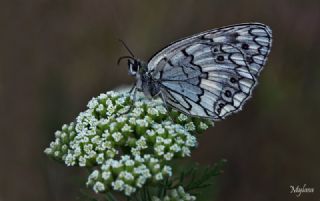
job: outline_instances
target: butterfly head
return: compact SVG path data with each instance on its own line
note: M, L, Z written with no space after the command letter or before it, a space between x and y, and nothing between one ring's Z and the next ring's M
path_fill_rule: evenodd
M141 64L138 60L134 59L129 59L127 60L128 66L128 71L129 75L134 76L138 75L136 74L139 73L141 68Z

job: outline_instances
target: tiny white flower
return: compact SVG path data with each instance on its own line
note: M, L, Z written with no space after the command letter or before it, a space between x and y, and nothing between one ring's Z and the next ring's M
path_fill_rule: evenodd
M106 99L105 103L107 107L108 108L113 106L113 104L112 100L108 98L109 99Z
M163 143L164 140L165 139L159 136L157 137L156 138L156 143L158 144Z
M115 122L113 122L109 124L110 130L112 132L116 129L117 125L117 123Z
M168 132L169 135L173 137L177 135L176 131L173 129L169 129Z
M103 192L105 189L105 187L103 183L98 181L98 183L97 181L93 187L94 192L95 190L95 193Z
M181 147L177 144L172 144L174 145L170 146L170 150L174 152L178 152L181 151Z
M193 147L197 145L197 141L195 137L190 135L187 137L187 139L185 143L186 147L187 146Z
M135 163L134 161L130 159L130 160L125 161L125 166L128 167L133 167Z
M164 134L165 133L165 129L161 127L159 128L155 131L159 134Z
M168 175L170 178L172 175L172 168L169 166L164 166L162 170L163 174Z
M163 145L158 145L154 147L154 149L159 156L160 154L160 156L164 154L164 152L165 146Z
M139 117L137 116L141 116L144 111L142 110L144 109L138 108L134 108L132 112L134 116Z
M167 114L167 112L166 108L161 105L157 106L156 105L156 109L162 114Z
M100 136L94 136L91 140L92 143L97 144L101 141Z
M121 155L121 160L119 161L124 162L130 160L130 156L128 155L123 155L122 157Z
M188 118L185 114L181 114L178 116L178 120L182 121L186 121Z
M117 99L116 102L117 105L123 105L125 102L125 98L123 97L121 97Z
M88 180L94 180L98 179L99 175L99 171L97 170L95 170L89 175Z
M131 127L132 126L127 125L129 124L124 124L122 128L121 129L122 132L132 132L133 131Z
M63 130L67 130L68 129L68 125L67 124L63 124L62 129Z
M172 139L168 138L170 139L163 139L163 143L166 145L168 145L172 143Z
M118 152L116 150L112 149L106 151L106 156L109 158L114 158L115 156Z
M104 154L100 153L102 154L98 154L98 157L97 155L96 160L97 164L102 164L104 161Z
M199 124L200 129L204 130L208 129L208 125L202 122L200 122L200 126Z
M140 188L144 187L143 186L146 182L148 178L149 177L146 177L142 175L141 177L140 175L136 181L136 186Z
M111 184L114 190L119 191L123 191L124 189L125 182L123 180L119 179L115 180L117 181L112 182L112 184Z
M104 110L104 105L103 104L99 104L97 108L95 110L98 112L100 112Z
M116 97L118 94L114 91L108 91L106 94L107 96Z
M151 137L155 135L155 131L153 130L149 130L149 128L146 132L147 135Z
M196 128L193 122L190 122L185 125L185 126L188 131L195 131Z
M138 101L134 103L137 108L142 107L144 103L142 102L138 102Z
M91 150L92 152L93 146L92 144L85 144L83 149L85 149L83 150L87 153L89 153Z
M158 110L155 108L151 108L153 107L149 108L148 108L147 112L148 114L158 116L159 114Z
M110 132L107 130L106 129L102 135L102 137L107 138L110 136Z
M153 166L153 170L156 171L160 170L160 164L156 164Z
M58 138L61 136L62 132L60 131L56 131L55 133L55 137Z
M129 172L128 171L124 171L119 174L119 178L120 178L126 181L133 181L134 180L134 176Z
M52 154L53 150L54 149L48 148L47 147L44 151L44 153L48 155Z
M128 122L132 125L136 125L136 118L131 118L133 117L129 118L129 121Z
M133 187L129 185L125 185L124 188L125 195L129 196L136 191L136 188Z
M117 108L113 105L108 105L107 110L107 115L109 115L109 116L114 113L115 113L116 109Z
M110 179L112 175L111 172L107 171L109 172L103 172L102 174L102 178L106 181Z
M135 161L139 163L143 163L145 161L144 158L143 158L139 155L135 155L134 158Z
M86 158L82 156L80 156L79 159L79 166L81 167L85 167L86 166L86 162L87 162Z
M120 123L124 122L128 119L127 118L123 116L119 116L121 117L116 118L116 121Z
M75 159L73 155L69 153L70 154L67 154L64 160L66 165L68 166L72 166L75 165L76 161L75 163Z
M163 180L163 174L160 172L158 173L154 176L155 179L159 181L159 180Z
M144 119L142 120L143 119L138 119L136 122L137 125L141 127L148 127L149 123L145 120Z
M103 93L101 93L98 97L98 99L106 99L107 97L107 95Z
M176 143L182 145L186 142L180 137L177 137L175 140Z
M183 157L188 156L192 155L191 154L191 152L189 148L185 146L183 146L182 149L182 155Z
M142 135L139 140L136 141L137 148L140 149L144 149L148 148L146 140Z
M170 152L166 152L168 153L164 154L164 159L168 161L172 159L174 155L174 154Z
M140 149L136 148L137 147L133 147L132 149L131 147L131 153L133 156L137 156L141 155L141 153Z
M150 163L154 163L152 164L157 163L159 162L159 159L151 157L151 155L147 155L143 156L146 157L144 158L150 161Z
M115 141L115 142L119 142L123 137L123 136L120 132L116 132L112 134L112 136Z
M130 110L131 106L126 106L118 110L118 113L122 114L126 113Z
M74 152L74 156L77 157L81 155L82 153L81 148L82 147L78 146L76 148L75 146Z
M114 168L119 168L123 166L123 164L118 161L114 160L112 160L111 166Z
M87 106L88 108L93 109L94 108L99 104L96 98L93 98L88 102Z

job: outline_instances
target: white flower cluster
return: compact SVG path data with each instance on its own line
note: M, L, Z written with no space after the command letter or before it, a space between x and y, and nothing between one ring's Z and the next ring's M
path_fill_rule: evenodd
M185 192L184 188L181 186L180 186L176 189L171 190L163 199L161 199L159 198L154 196L152 199L152 201L195 201L196 199L196 197L189 194L190 193Z
M45 151L46 154L58 160L63 161L67 166L98 167L90 176L88 180L88 185L92 187L95 192L99 192L111 190L123 191L126 195L130 195L143 185L147 180L158 181L171 174L171 167L164 165L167 161L181 157L190 156L192 149L197 146L197 141L193 134L202 132L213 124L209 121L202 121L174 111L169 114L160 101L151 101L143 99L133 102L132 97L128 94L122 94L111 91L92 99L88 104L88 108L85 112L80 113L75 122L68 125L63 125L62 130L55 133L56 138Z
M172 175L172 170L170 166L164 165L159 159L155 158L147 154L142 157L137 156L133 159L128 155L121 156L121 160L117 160L111 159L105 161L99 170L94 170L90 175L87 182L87 185L93 187L94 192L104 192L106 188L112 186L113 190L122 191L128 196L135 192L139 188L143 187L147 180L151 180L152 182L156 183L164 178ZM113 175L117 175L116 179Z

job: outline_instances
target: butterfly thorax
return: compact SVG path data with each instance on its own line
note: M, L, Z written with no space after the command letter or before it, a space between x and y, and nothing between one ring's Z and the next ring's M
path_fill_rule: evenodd
M136 78L137 79L136 84L137 90L143 92L146 97L151 98L152 98L159 95L160 91L160 87L158 82L154 80L149 72L141 72L137 73Z
M138 91L143 92L146 97L151 98L155 97L155 96L159 95L160 91L159 81L154 80L151 74L148 70L147 63L143 62L134 58L132 58L128 60L128 69L129 75L133 76L136 78L136 82L135 86Z

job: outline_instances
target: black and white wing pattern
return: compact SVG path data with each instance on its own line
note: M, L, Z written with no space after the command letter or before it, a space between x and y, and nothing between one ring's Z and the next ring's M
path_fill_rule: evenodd
M162 97L166 104L179 110L188 115L209 118L214 120L223 118L240 110L245 102L251 95L253 89L257 83L257 77L265 64L271 47L272 37L271 29L266 25L258 23L247 23L224 27L207 31L182 39L171 44L160 51L149 60L148 65L148 69L153 79L159 84Z

